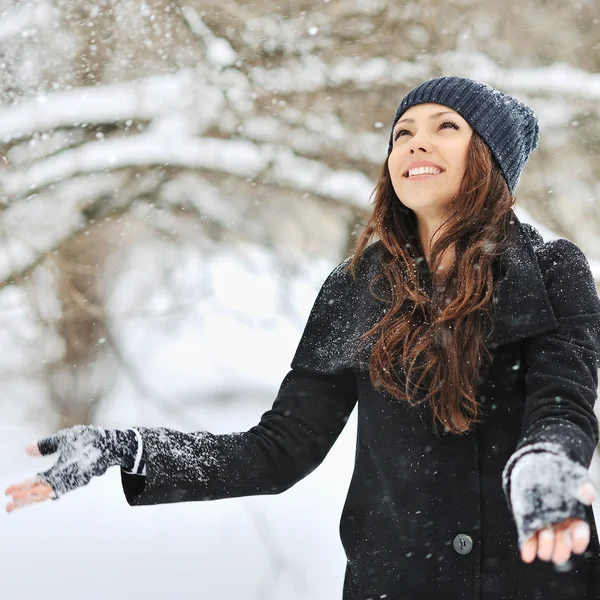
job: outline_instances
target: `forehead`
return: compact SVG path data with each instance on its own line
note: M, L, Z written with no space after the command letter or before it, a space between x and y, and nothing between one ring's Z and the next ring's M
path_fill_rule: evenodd
M447 118L451 118L468 131L472 131L472 127L458 112L447 106L436 103L421 103L413 106L406 110L394 126L394 131L401 127L417 122L421 122L425 123L429 121L433 123L437 123L439 119Z
M440 112L449 112L459 116L458 113L451 108L442 104L432 103L423 103L421 104L417 104L409 108L402 114L401 119L407 118L413 118L423 116L427 117L428 115Z

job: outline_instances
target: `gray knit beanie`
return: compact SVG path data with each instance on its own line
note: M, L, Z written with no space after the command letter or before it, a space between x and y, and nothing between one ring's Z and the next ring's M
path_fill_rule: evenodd
M411 90L402 100L395 114L389 141L388 155L393 149L393 129L402 114L409 108L417 104L428 103L437 103L451 108L460 114L483 139L489 147L507 182L511 194L513 194L519 180L520 175L531 152L538 146L539 132L537 117L531 108L512 97L481 82L459 77L441 77L426 81Z

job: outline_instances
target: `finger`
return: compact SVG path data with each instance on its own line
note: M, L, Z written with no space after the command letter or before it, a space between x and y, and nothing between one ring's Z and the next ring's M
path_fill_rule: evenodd
M537 538L537 534L533 534L526 542L524 542L521 548L521 557L524 562L528 563L532 563L536 556L538 543Z
M548 561L551 559L554 549L554 537L555 537L553 528L545 528L541 530L538 535L538 555L541 560Z
M572 541L573 552L577 554L582 554L586 549L590 540L590 528L587 522L582 520L578 520L570 526L569 530L571 535Z
M26 446L25 451L27 455L35 457L38 457L42 455L39 449L37 442L34 442Z
M5 495L10 495L17 491L28 489L43 483L37 476L36 477L30 478L19 483L8 486L5 490Z
M49 497L40 497L36 496L20 500L14 501L9 502L6 506L6 512L10 513L20 508L43 502L49 499Z
M43 438L27 447L29 448L36 445L41 455L45 456L57 452L60 439L58 435L54 435L46 438Z
M595 490L593 484L589 481L581 485L578 491L577 498L583 503L587 505L591 505L595 497Z
M563 564L570 558L572 549L572 544L569 530L565 529L555 529L554 536L555 536L554 545L554 550L552 555L552 559L555 564Z
M29 497L44 497L52 495L53 491L52 487L50 485L43 483L39 483L41 484L32 487L14 491L11 495L13 501L17 501Z

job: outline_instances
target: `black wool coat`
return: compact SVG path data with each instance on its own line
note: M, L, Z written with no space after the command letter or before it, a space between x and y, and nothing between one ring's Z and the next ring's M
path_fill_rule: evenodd
M503 260L495 295L497 314L492 348L494 359L478 393L485 419L469 433L435 435L429 406L413 407L373 388L366 372L358 367L357 341L381 313L381 304L369 294L368 283L379 267L382 248L378 242L368 248L357 280L344 270L347 260L329 275L318 296L288 373L271 408L250 431L217 436L208 432L184 433L162 428L140 428L147 471L145 477L122 473L123 490L130 505L207 500L230 497L280 493L314 470L323 460L357 404L358 424L355 467L340 524L341 539L348 559L343 592L344 600L388 599L483 600L592 600L600 598L600 545L591 507L584 511L592 531L587 553L574 555L567 570L537 559L532 565L521 562L511 508L503 492L500 474L513 452L530 444L549 441L560 445L566 455L587 469L598 441L598 425L592 409L597 396L600 349L600 302L587 259L576 245L564 239L544 242L538 231L513 217L514 239Z

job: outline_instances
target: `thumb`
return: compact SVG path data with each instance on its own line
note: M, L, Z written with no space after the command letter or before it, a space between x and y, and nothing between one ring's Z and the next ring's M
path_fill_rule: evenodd
M46 438L43 438L31 444L26 447L26 453L31 456L45 456L57 452L60 439L58 435L54 435Z
M578 500L584 504L591 505L595 498L595 489L591 481L587 481L579 487L577 495Z

